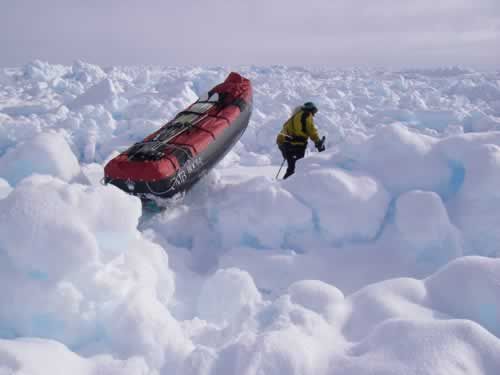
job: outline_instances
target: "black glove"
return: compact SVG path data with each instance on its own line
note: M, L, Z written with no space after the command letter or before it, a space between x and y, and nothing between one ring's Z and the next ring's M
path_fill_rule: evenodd
M324 144L325 140L325 136L323 136L322 139L316 142L315 145L319 153L325 150L325 146Z

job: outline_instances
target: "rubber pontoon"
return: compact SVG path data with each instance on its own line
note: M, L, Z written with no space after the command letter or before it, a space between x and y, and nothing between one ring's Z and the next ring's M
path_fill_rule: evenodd
M110 183L131 194L138 196L144 200L158 198L168 198L180 192L187 190L224 157L241 136L248 125L252 109L252 89L250 81L236 73L231 73L225 81L212 89L205 98L201 98L183 111L177 114L175 118L147 137L113 159L105 167L104 183Z

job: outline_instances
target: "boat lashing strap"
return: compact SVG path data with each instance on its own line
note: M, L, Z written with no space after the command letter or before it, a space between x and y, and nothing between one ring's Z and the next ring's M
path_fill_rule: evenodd
M192 128L202 129L196 125L209 116L208 112L217 105L217 101L210 100L208 101L199 101L195 103L185 111L181 112L171 121L162 127L153 139L147 141L135 143L127 152L129 160L158 160L165 156L164 150L168 145L171 140L188 130Z

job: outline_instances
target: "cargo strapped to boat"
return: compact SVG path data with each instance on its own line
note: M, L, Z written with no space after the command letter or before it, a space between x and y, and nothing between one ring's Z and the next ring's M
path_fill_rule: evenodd
M162 127L152 139L145 141L136 143L127 150L128 160L136 160L140 161L149 160L159 160L165 156L165 149L171 147L177 150L182 147L181 145L169 144L169 142L178 136L187 131L194 128L208 132L215 140L215 135L210 131L202 128L196 125L209 116L208 112L218 105L219 96L216 92L205 100L201 98L185 111L180 112L174 119ZM185 149L185 153L191 158L191 152Z

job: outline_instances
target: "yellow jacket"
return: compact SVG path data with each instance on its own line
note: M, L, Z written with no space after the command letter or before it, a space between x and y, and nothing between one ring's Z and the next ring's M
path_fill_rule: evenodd
M296 145L306 145L309 137L312 141L316 143L320 140L317 129L313 121L313 117L312 113L300 110L291 117L284 125L276 140L278 145L281 145L286 142Z

